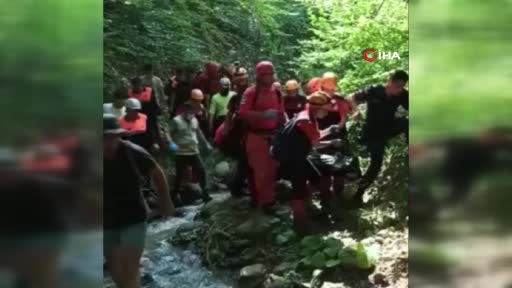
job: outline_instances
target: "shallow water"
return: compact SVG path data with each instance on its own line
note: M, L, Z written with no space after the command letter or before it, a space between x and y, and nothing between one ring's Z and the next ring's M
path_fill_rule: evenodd
M184 217L173 218L164 222L160 221L149 224L146 248L141 262L143 274L148 274L152 277L144 277L143 281L144 287L151 288L169 288L173 287L188 288L229 288L233 287L230 277L225 273L213 272L203 266L200 257L189 250L172 246L167 241L179 227L192 223L201 206L189 206L184 208ZM113 287L110 280L106 279L104 287Z

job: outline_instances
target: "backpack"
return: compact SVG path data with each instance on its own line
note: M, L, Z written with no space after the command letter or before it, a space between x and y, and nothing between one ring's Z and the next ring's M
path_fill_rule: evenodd
M306 137L296 129L296 125L298 121L297 116L289 121L276 133L272 139L270 151L271 156L278 162L287 162L300 157L303 153L305 157L311 148L308 141Z

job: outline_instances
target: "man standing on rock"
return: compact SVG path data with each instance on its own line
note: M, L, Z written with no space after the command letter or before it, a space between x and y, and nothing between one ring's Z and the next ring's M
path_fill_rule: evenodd
M139 269L141 257L144 249L146 232L146 222L148 215L148 209L141 190L143 177L151 177L159 197L160 212L164 218L174 214L174 207L170 198L165 174L162 169L146 150L130 142L121 140L121 137L126 131L120 127L118 120L114 115L105 114L103 118L104 152L104 232L104 254L113 279L117 287L124 288L139 288L141 282Z
M406 135L408 141L408 117L394 117L400 105L408 111L409 96L408 91L404 88L408 80L408 74L402 70L394 71L385 85L372 85L353 94L352 101L356 104L367 103L367 116L361 139L362 144L366 146L370 154L371 162L366 174L362 178L359 187L354 199L354 207L361 207L363 204L363 196L365 191L374 181L380 173L386 147L388 140L402 133Z
M185 175L186 169L190 166L199 179L202 192L202 198L205 203L211 200L207 190L207 176L204 164L200 156L199 149L200 140L207 148L210 152L212 149L200 128L199 123L196 117L196 107L191 103L185 103L183 106L183 112L172 119L170 126L170 135L177 148L175 161L176 167L176 175L173 187L172 194L173 200L178 204L182 204L178 196L181 184Z

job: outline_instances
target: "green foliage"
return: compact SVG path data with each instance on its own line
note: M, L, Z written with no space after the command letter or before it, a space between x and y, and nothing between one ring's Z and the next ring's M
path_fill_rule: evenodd
M344 265L354 267L361 269L368 269L376 265L377 261L378 251L373 248L366 248L363 244L359 243L346 247L342 241L332 238L323 239L321 236L307 236L301 242L301 254L303 257L301 261L306 267L317 269L335 267L340 265Z
M300 50L298 42L307 32L307 11L300 0L285 1L265 0L250 1L246 0L237 1L215 0L210 1L192 0L160 1L153 0L125 1L112 1L105 1L105 54L104 58L105 92L111 93L120 77L135 76L143 62L161 63L160 76L169 76L170 68L181 67L200 69L205 62L212 61L223 63L230 63L236 60L250 68L259 60L267 59L276 63L278 75L287 77L298 69L293 59L299 56Z
M102 29L101 3L85 0L70 1L51 0L47 1L2 1L2 10L6 12L0 19L0 55L3 55L0 76L2 83L0 112L5 119L0 125L3 132L2 140L8 141L32 129L56 129L56 127L68 128L80 126L92 127L99 123L99 105L101 97L102 41L101 33Z
M299 60L301 70L306 78L321 76L327 69L336 73L340 76L339 86L344 91L349 92L364 85L382 81L386 78L386 72L399 68L408 69L408 14L407 3L402 0L378 0L358 1L342 0L336 1L314 0L306 0L313 37L302 41L302 54ZM362 57L362 51L367 48L372 48L383 51L396 51L400 54L401 60L366 62Z

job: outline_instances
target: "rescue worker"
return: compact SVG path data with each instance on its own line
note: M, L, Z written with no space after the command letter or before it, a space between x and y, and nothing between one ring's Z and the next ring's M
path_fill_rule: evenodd
M299 94L299 83L295 80L288 80L285 85L286 94L284 98L284 105L285 109L288 119L292 119L298 113L304 110L307 100L304 96Z
M187 73L185 69L177 69L174 79L170 79L166 89L169 96L169 108L171 119L176 116L176 112L177 108L184 104L189 99L193 86L191 77Z
M210 130L213 133L215 133L220 125L225 121L228 110L228 105L230 98L234 96L235 92L231 91L231 83L229 79L225 77L220 80L221 87L221 91L213 96L212 99L209 111L209 118Z
M273 83L273 87L277 90L280 91L282 90L282 86L280 82L277 81Z
M321 78L319 77L315 77L309 80L307 84L307 91L304 92L308 95L310 95L319 90L320 90Z
M205 98L203 92L199 89L192 89L189 98L184 104L177 108L176 113L177 116L185 112L187 106L190 104L195 108L195 116L203 133L207 139L210 134L209 129L208 115L207 110L204 105Z
M126 139L144 148L149 152L154 152L159 150L159 146L155 138L148 129L147 124L147 119L148 117L144 114L139 112L142 108L140 101L134 98L131 98L126 101L126 108L127 114L123 117L119 118L119 123L121 127L127 131L126 135Z
M335 131L331 127L322 131L318 126L318 120L322 119L327 116L328 110L332 100L329 95L321 91L318 91L307 97L308 102L307 109L302 111L283 128L276 137L272 146L271 153L275 159L279 161L280 167L280 173L283 178L290 180L292 184L293 194L290 203L293 212L294 226L298 233L303 235L308 233L310 229L306 222L305 202L308 197L307 188L308 181L317 185L320 176L322 175L308 158L313 148L321 148L331 146L338 146L342 143L339 139L327 141L319 141Z
M221 90L220 83L220 65L214 62L210 62L205 65L204 70L198 77L198 83L199 87L194 87L199 89L203 92L205 100L204 103L208 109L210 104L211 96L217 94Z
M397 70L392 73L385 85L380 84L376 85L372 85L356 92L352 96L352 101L356 104L367 103L367 109L366 121L362 132L361 143L366 146L370 154L370 164L365 174L362 178L357 192L354 198L354 207L361 207L363 204L363 195L367 188L372 184L379 174L382 166L385 150L388 140L400 134L404 133L408 141L408 117L394 117L397 111L399 106L408 111L409 99L409 92L404 88L408 80L408 74L402 70Z
M339 128L336 132L330 135L328 139L343 139L344 141L343 149L334 148L332 147L322 152L324 153L334 155L339 154L347 155L351 154L348 145L348 133L345 124L347 116L353 113L352 107L349 102L337 93L337 76L332 72L325 72L320 81L320 90L328 94L331 99L331 105L328 106L328 114L323 119L319 120L319 129L326 129L332 126L338 126ZM320 183L322 195L321 196L322 208L328 208L331 204L331 200L334 195L339 199L343 199L344 186L345 182L344 177L340 176L333 177L329 176L325 176Z
M243 190L245 186L249 171L247 161L245 150L242 144L242 140L244 131L243 123L238 114L239 107L243 94L249 86L249 76L247 70L243 67L238 67L235 73L233 80L235 94L228 103L228 111L223 134L221 137L225 138L224 143L226 154L236 160L235 173L231 183L228 184L232 197L239 197L245 194Z
M155 95L155 99L158 104L162 109L164 114L167 114L168 112L166 105L168 103L167 99L167 95L165 94L164 87L162 80L158 77L154 75L154 68L152 64L145 64L143 68L143 72L144 74L140 77L142 81L142 85L146 87L151 87Z
M270 140L276 130L284 123L286 118L280 92L273 87L274 79L274 67L272 63L268 61L262 61L256 65L256 84L245 91L239 109L239 115L246 125L247 128L244 145L249 167L248 180L249 188L253 204L267 213L271 213L275 198L275 182L277 171L276 161L269 156Z
M110 114L114 115L118 118L123 117L126 113L125 106L125 102L127 98L128 100L128 91L126 88L122 87L115 90L113 97L114 98L112 103L104 103L103 106L103 113L106 114Z
M142 79L138 77L134 77L131 82L132 86L128 93L129 98L134 98L140 101L142 108L140 112L147 116L147 129L155 138L157 143L162 144L161 137L160 128L158 122L158 117L160 114L160 108L156 99L155 93L151 87L143 86Z
M191 102L184 104L182 113L172 119L170 127L170 137L171 143L175 143L177 147L175 162L176 166L176 176L173 187L172 194L173 201L178 205L182 204L179 195L180 187L186 171L190 165L194 174L199 178L199 182L202 190L202 198L205 203L211 200L207 190L207 177L204 164L199 153L199 143L201 142L211 151L212 149L203 134L199 126L199 123L196 117L196 108Z
M167 180L164 172L148 152L141 147L128 141L121 140L121 137L126 131L119 126L119 122L115 116L106 114L103 118L103 132L104 138L103 143L104 215L103 219L104 231L103 238L104 255L113 280L117 287L141 287L140 266L140 261L145 245L145 239L147 227L148 209L141 190L141 178L151 178L158 195L160 212L164 218L169 217L174 213L174 206L169 196Z

